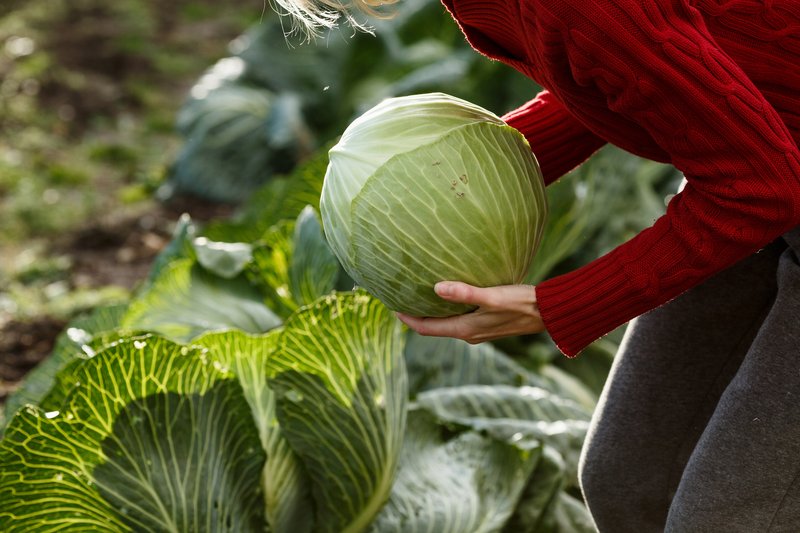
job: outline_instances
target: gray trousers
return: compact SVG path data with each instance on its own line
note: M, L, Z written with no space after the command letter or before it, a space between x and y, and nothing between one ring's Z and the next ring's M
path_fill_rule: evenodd
M727 269L661 307L634 319L629 325L599 403L582 453L579 476L583 493L598 528L603 533L711 533L800 532L800 260L800 226L752 256Z

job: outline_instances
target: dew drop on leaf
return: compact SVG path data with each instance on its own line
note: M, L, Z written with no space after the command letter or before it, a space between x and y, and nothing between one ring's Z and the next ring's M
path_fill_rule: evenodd
M80 345L87 344L91 341L92 336L84 330L79 328L67 328L66 333L67 337L73 342Z

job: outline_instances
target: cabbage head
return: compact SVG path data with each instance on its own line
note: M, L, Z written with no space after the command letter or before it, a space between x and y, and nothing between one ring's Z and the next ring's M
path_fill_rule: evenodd
M449 316L471 311L470 307L444 301L434 294L433 285L440 280L456 280L482 287L521 283L542 236L547 210L542 174L531 149L523 135L492 113L476 105L445 94L433 93L386 99L353 121L330 152L330 160L323 186L320 206L326 238L346 271L359 284L393 310L417 316Z

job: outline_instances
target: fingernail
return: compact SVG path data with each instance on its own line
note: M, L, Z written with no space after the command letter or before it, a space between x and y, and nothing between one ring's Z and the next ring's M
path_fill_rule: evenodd
M435 292L441 296L448 296L451 292L451 284L447 282L438 282L434 287Z

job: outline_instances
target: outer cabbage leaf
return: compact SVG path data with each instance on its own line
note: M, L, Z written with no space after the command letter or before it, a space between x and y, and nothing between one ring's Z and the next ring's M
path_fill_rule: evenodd
M293 247L292 236L294 232L294 221L284 220L269 229L253 247L253 261L247 268L245 274L249 282L259 289L267 306L285 320L297 309L297 304L294 299L290 287L289 270L293 255Z
M246 401L236 380L216 382L205 394L158 393L132 401L121 411L114 422L112 432L101 444L105 461L96 466L92 474L97 490L122 516L122 521L134 531L237 531L262 532L265 526L259 486L259 476L264 459Z
M481 385L504 385L517 386L528 385L546 388L547 381L526 369L490 343L483 343L475 345L454 338L434 337L424 337L410 331L404 353L408 370L410 398L414 398L420 392L437 388L474 384Z
M442 429L428 412L413 409L410 413L397 479L388 502L369 529L370 533L487 533L499 531L512 514L540 454L540 447L524 449L471 431L464 432L449 439L444 437Z
M80 380L60 412L47 412L31 406L19 412L9 425L6 437L0 444L0 530L21 532L71 529L101 531L216 529L232 528L238 531L262 531L264 526L258 483L264 457L249 410L238 383L228 380L204 352L155 337L144 336L121 340L81 364L75 373Z
M255 247L252 262L247 271L247 276L250 281L260 288L269 307L283 317L287 317L298 308L312 303L318 298L329 293L335 288L341 272L338 261L326 242L314 209L307 205L294 222L284 221L270 228Z
M311 481L316 517L314 531L321 533L349 533L362 531L368 526L387 499L393 483L405 427L407 382L402 356L403 339L399 322L383 305L362 292L330 295L299 311L287 321L276 352L270 360L270 385L277 395L277 415L282 432L304 465Z
M252 333L262 333L279 326L281 321L274 313L263 304L257 290L250 286L241 276L228 280L209 273L189 258L172 262L147 289L132 302L122 322L123 327L133 330L155 331L176 341L187 341L207 331L236 328Z
M572 485L577 485L577 466L591 413L573 401L561 398L543 389L535 387L523 387L468 385L459 387L433 389L420 394L415 403L436 415L440 420L464 425L476 430L483 431L502 441L518 443L542 443L552 446L565 458L568 478Z
M262 447L267 455L262 477L262 485L267 518L273 533L310 533L313 523L312 503L310 499L310 482L301 464L283 436L275 412L275 395L267 385L268 360L273 355L280 330L274 330L266 335L254 336L238 331L210 333L194 340L192 344L207 347L215 359L236 374L257 425Z
M204 237L197 237L192 243L198 263L209 272L226 279L233 279L243 271L245 267L252 259L252 246L247 243L230 243L211 241Z

